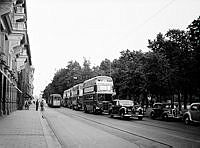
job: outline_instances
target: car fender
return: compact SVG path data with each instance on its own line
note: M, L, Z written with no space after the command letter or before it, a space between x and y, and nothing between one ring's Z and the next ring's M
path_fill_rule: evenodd
M150 114L154 113L155 115L155 112L153 108L150 113Z
M123 110L125 113L126 108L125 107L121 107L119 110L120 114Z
M183 117L186 118L184 117L189 116L190 121L192 121L191 114L188 110L184 115Z
M167 115L172 113L168 110L165 110L162 114L162 115L167 114Z

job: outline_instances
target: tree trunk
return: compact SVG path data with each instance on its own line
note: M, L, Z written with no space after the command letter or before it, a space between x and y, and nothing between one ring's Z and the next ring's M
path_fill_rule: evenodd
M186 90L184 90L184 109L187 109L187 107L188 95Z
M192 91L190 89L189 98L189 102L191 105L192 101Z
M149 105L149 101L147 95L146 96L146 109L147 109Z
M171 94L170 97L171 95L171 104L173 110L174 107L174 95Z
M181 105L181 95L179 91L178 93L178 105L180 112L182 108Z

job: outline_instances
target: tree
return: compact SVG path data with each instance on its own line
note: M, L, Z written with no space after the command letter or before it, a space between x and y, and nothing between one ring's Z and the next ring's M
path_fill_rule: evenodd
M53 87L52 84L53 83L49 83L46 87L44 91L43 90L43 94L42 97L47 99L49 96L51 94L55 92Z
M192 73L192 77L191 75L192 81L192 82L195 86L195 91L196 93L199 97L200 99L200 76L199 78L200 72L200 16L190 24L187 29L188 29L189 39L192 51L192 61L193 59L192 66L193 66L191 71Z
M145 97L141 98L141 94L145 94L144 82L144 76L142 67L143 63L144 55L141 51L135 51L125 50L121 52L121 55L119 59L115 59L112 64L114 85L118 96L123 98L132 99L136 101L136 102L140 102L144 100Z
M111 76L112 72L111 61L108 59L106 59L102 61L100 65L99 70L101 71L101 75Z
M65 77L68 83L68 85L67 85L65 90L79 83L81 83L85 80L82 78L82 70L80 64L76 61L72 61L72 60L68 62L67 69L68 73L66 73Z
M185 108L188 100L191 104L193 95L200 95L200 45L200 16L198 19L193 21L188 27L188 31L176 29L171 29L165 34L159 33L154 40L148 40L149 43L148 47L150 51L146 53L139 51L124 50L120 52L121 54L119 58L112 61L112 62L108 59L103 60L99 66L94 66L90 68L91 64L90 61L85 58L82 68L77 61L69 61L67 67L56 72L52 82L45 88L44 95L45 97L52 93L60 93L76 84L84 82L86 80L99 75L103 75L112 76L114 83L114 88L118 97L128 99L132 99L135 101L145 103L145 100L148 104L147 95L155 96L158 99L155 101L165 101L170 98L173 103L175 94L178 96L178 102L184 101ZM184 96L182 101L180 96Z
M171 74L170 72L169 84L168 88L169 87L171 94L172 95L173 95L175 91L179 96L180 93L185 95L184 96L184 102L185 106L186 106L188 95L190 91L191 85L189 75L190 77L191 63L191 51L189 47L188 36L187 32L177 29L171 29L164 36L160 33L158 34L156 39L152 41L149 41L149 46L148 46L153 52L161 54L165 56L168 61L170 68Z
M148 93L151 97L155 97L160 101L162 101L161 97L162 98L170 95L170 74L170 69L168 61L164 55L156 52L148 52L145 54L145 58L143 68L143 72L145 75L145 87Z
M71 87L76 84L83 82L81 75L81 67L77 61L71 61L73 60L69 61L67 67L59 70L55 73L52 82L45 88L44 93L44 97L47 98L48 98L49 95L55 93L60 94L62 95L64 91L65 90Z
M197 49L197 47L200 51L199 46L200 48L200 16L195 20L187 27L189 35L189 39L191 44L193 48L193 49Z
M99 66L93 66L92 69L92 77L100 76L103 75L102 69L101 71Z
M82 80L86 80L92 78L93 74L92 73L92 69L90 68L91 62L85 58L84 59L82 71L82 75L80 76L82 76Z

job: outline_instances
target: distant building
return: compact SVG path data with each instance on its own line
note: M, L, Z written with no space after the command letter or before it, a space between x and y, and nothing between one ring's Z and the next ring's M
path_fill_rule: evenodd
M0 116L8 114L13 111L17 109L22 109L24 104L24 99L31 99L33 94L33 77L34 69L32 65L30 48L28 35L27 32L27 17L26 4L26 0L0 0Z

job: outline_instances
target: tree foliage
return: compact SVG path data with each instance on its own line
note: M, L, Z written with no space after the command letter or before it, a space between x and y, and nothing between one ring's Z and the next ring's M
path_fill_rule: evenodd
M200 96L200 57L200 34L199 36L200 28L200 17L196 20L195 20L188 26L187 31L176 29L171 29L164 34L158 33L155 39L152 40L148 40L148 47L150 51L145 53L141 51L129 50L122 50L119 58L112 61L105 59L101 62L99 66L93 66L92 69L90 61L85 58L82 67L80 65L77 61L69 61L67 67L56 72L52 82L45 88L44 93L45 97L52 93L57 93L62 94L64 90L69 88L76 84L81 83L85 80L100 75L104 75L111 76L114 81L114 88L119 99L130 99L143 104L148 103L147 96L151 96L156 101L167 101L167 100L183 102L186 106L187 102L200 101L195 99L196 96Z

